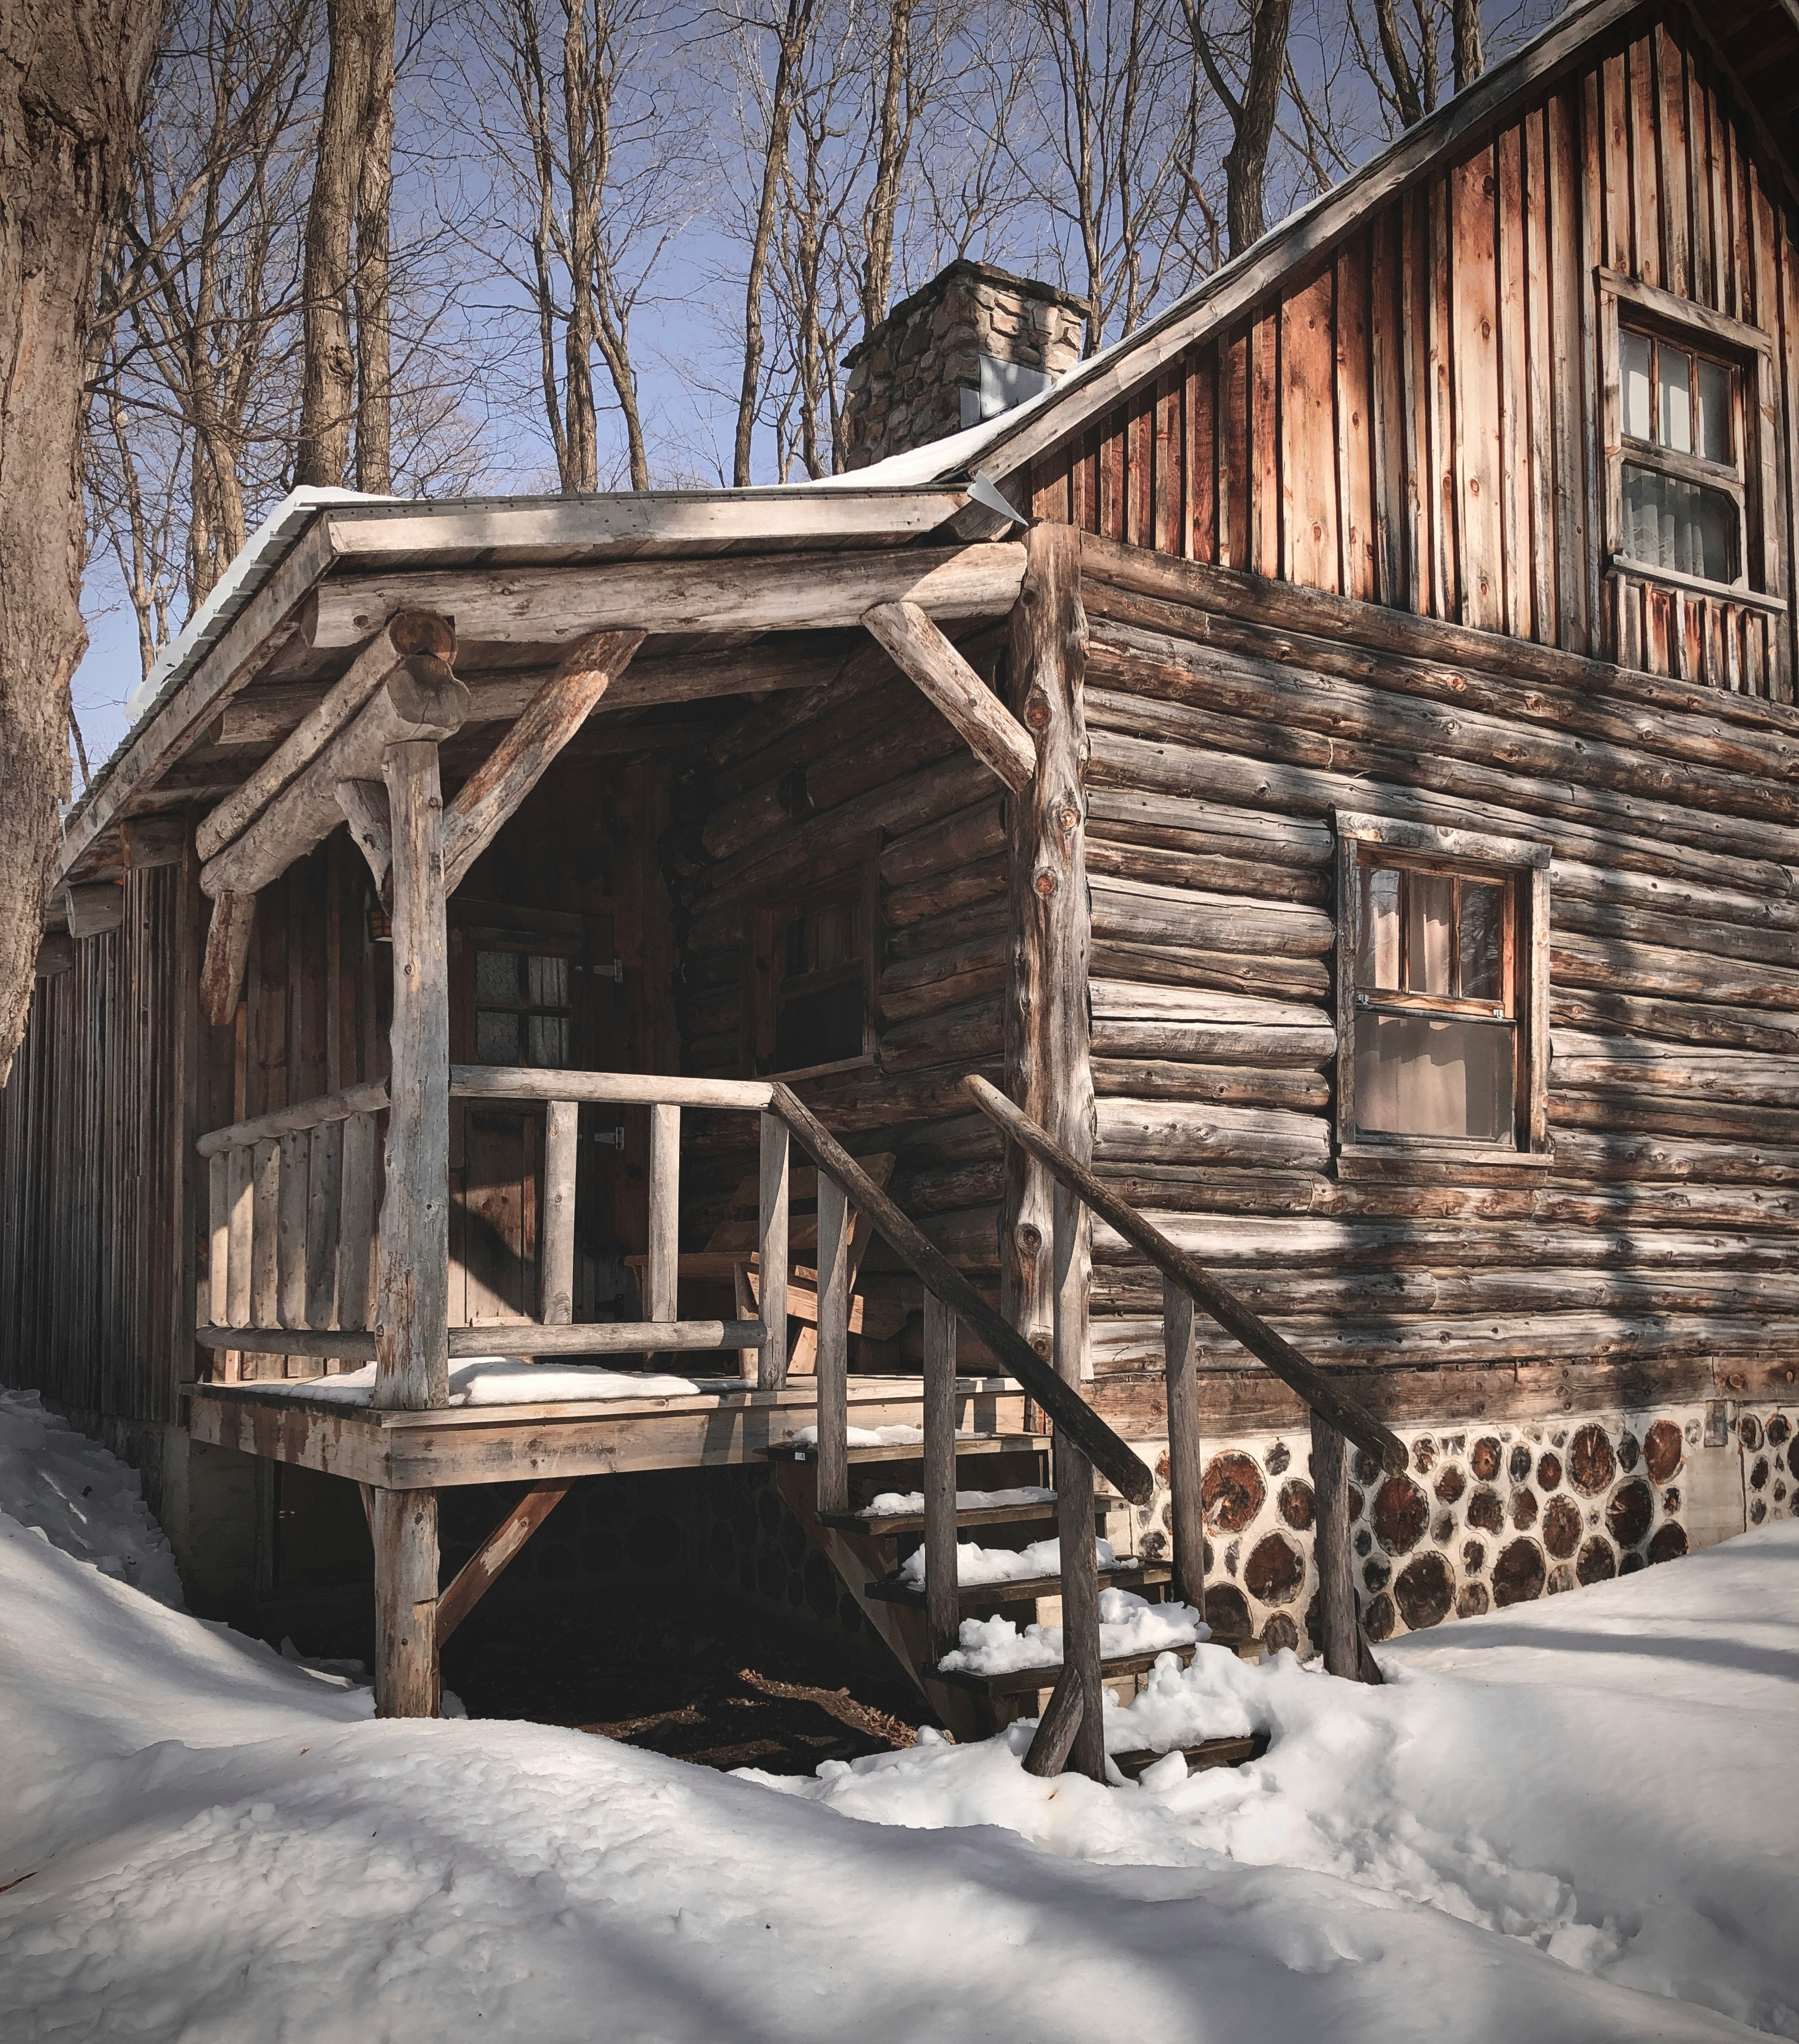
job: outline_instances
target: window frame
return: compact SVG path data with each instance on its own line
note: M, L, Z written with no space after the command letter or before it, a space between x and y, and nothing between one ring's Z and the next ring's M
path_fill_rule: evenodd
M1378 1174L1423 1164L1437 1175L1460 1168L1540 1170L1553 1161L1548 1117L1549 869L1552 850L1548 843L1341 809L1333 813L1337 840L1336 1149L1339 1175ZM1510 1016L1515 1033L1513 1143L1502 1147L1477 1139L1360 1129L1355 1119L1355 1053L1357 1022L1363 1012L1421 1012L1493 1017L1495 1002L1394 992L1370 1002L1356 984L1356 963L1362 941L1364 872L1383 853L1390 866L1506 883L1510 893Z
M1763 330L1603 267L1596 272L1600 312L1601 418L1606 485L1607 572L1786 613L1789 602L1766 593L1778 586L1778 565L1766 510L1779 485L1770 467L1774 358L1770 338ZM1721 465L1624 436L1621 328L1732 370L1736 389L1732 416L1736 464ZM1735 501L1739 521L1736 576L1724 582L1642 559L1624 549L1622 471L1627 463L1719 491Z
M880 947L879 864L873 856L858 867L840 870L786 889L757 903L752 914L751 968L754 983L745 1062L746 1076L792 1082L874 1066L878 1048L877 1002ZM781 1068L775 1062L784 971L775 939L777 926L786 918L838 901L853 902L861 913L862 935L860 957L801 976L808 984L800 991L820 991L829 985L860 982L862 994L862 1045L856 1054L807 1066Z

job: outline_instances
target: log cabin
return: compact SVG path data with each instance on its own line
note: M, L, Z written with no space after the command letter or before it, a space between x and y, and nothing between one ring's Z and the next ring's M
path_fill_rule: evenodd
M764 1470L839 1591L957 1727L1043 1707L1042 1763L1096 1770L1097 1696L1153 1658L1100 1649L1101 1585L1200 1604L1214 1632L1371 1674L1365 1642L1625 1573L1799 1508L1799 21L1774 0L1589 0L1126 340L1076 362L1080 308L1059 292L961 263L895 309L851 356L846 475L784 489L411 504L302 493L287 501L164 661L145 713L68 816L29 1028L0 1101L3 1368L144 1466L192 1574L274 1475L360 1486L374 1550L380 1708L430 1712L442 1640L570 1489L645 1470ZM957 1582L957 1541L1099 1526L1116 1551L1103 1571L1064 1537L1060 1579L984 1593ZM1064 1623L1066 1666L953 1680L959 1619L997 1610ZM446 1583L439 1501L505 1484L501 1517Z

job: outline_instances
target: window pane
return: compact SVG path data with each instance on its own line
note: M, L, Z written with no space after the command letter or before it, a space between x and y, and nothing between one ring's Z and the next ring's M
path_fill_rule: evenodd
M534 1006L565 1008L568 1005L568 961L565 957L532 955L527 959L527 988L528 1001Z
M1623 415L1622 430L1626 436L1648 442L1652 437L1652 410L1650 365L1651 344L1646 336L1621 328L1619 336Z
M1421 1135L1504 1143L1513 1140L1513 1030L1510 1024L1364 1013L1356 1019L1354 1072L1356 1121L1360 1128L1370 1132Z
M1631 558L1722 583L1735 579L1737 520L1735 504L1725 493L1627 463L1621 471L1625 551Z
M532 1015L528 1019L529 1064L533 1066L558 1069L566 1066L569 1062L568 1048L569 1020L566 1016Z
M520 1017L514 1012L478 1010L476 1019L476 1057L480 1064L519 1065Z
M1462 884L1460 936L1460 992L1466 999L1500 1001L1502 997L1505 889L1501 885L1463 880Z
M1697 364L1699 427L1696 450L1706 459L1728 464L1732 460L1732 375L1725 367L1701 359Z
M1400 875L1394 869L1365 870L1364 909L1356 982L1359 986L1397 990L1399 987L1400 939L1399 903Z
M1454 881L1448 876L1414 872L1408 874L1408 952L1407 989L1414 993L1447 996L1452 994L1451 959L1454 928Z
M1664 344L1659 351L1660 385L1660 444L1678 452L1693 452L1691 409L1692 357Z
M477 1002L495 1002L511 1005L518 1001L520 989L517 955L509 951L481 951L477 952L475 982Z

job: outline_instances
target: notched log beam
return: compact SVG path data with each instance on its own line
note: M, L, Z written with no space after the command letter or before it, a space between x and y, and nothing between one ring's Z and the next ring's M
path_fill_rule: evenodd
M874 605L865 613L861 622L898 666L1007 787L1016 793L1028 786L1036 770L1037 749L1030 735L918 603L904 600Z
M386 790L382 783L370 780L344 780L337 783L335 793L353 838L367 860L378 893L385 888L392 863L392 839Z
M214 899L199 981L200 1005L207 1020L216 1027L228 1026L235 1013L255 924L257 898L254 892L224 891Z

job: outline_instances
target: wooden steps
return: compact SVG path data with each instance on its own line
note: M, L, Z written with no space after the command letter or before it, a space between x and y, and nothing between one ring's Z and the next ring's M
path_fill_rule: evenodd
M999 1527L1056 1529L1057 1504L1053 1496L1047 1500L1013 1504L971 1506L958 1504L957 1516L958 1530ZM922 1511L875 1515L865 1512L819 1514L820 1523L843 1531L885 1539L923 1535L924 1516ZM1102 1520L1112 1506L1112 1500L1099 1500L1095 1504L1095 1521Z
M1004 1608L1062 1596L1062 1584L1059 1573L958 1585L958 1608L963 1616L992 1615L995 1607ZM1172 1581L1172 1570L1164 1564L1144 1563L1131 1557L1099 1568L1101 1588L1122 1588L1141 1593L1145 1588L1162 1588ZM868 1596L923 1611L926 1602L923 1586L890 1577L869 1585Z
M1051 1689L1061 1671L1061 1663L1053 1662L993 1674L980 1674L965 1670L934 1669L930 1679L988 1700L1019 1697ZM1197 1645L1186 1644L1103 1658L1101 1663L1102 1681L1120 1681L1148 1673L1164 1652L1176 1654L1183 1666L1190 1666L1198 1650Z
M1208 1740L1191 1746L1169 1749L1183 1754L1190 1773L1218 1768L1241 1766L1260 1758L1267 1752L1271 1740L1268 1732L1260 1731L1249 1735ZM1110 1760L1129 1780L1137 1781L1149 1768L1167 1757L1167 1754L1144 1751L1110 1754Z
M1052 1439L1046 1434L958 1434L955 1443L958 1460L964 1456L1047 1452ZM923 1447L918 1441L850 1446L846 1456L850 1466L888 1462L922 1461ZM815 1465L816 1447L784 1443L767 1447L764 1452L769 1461Z

